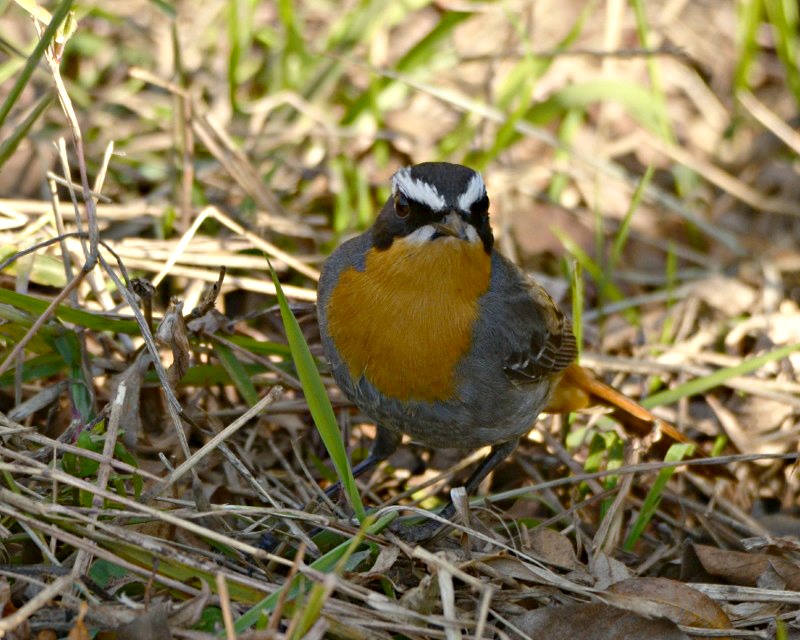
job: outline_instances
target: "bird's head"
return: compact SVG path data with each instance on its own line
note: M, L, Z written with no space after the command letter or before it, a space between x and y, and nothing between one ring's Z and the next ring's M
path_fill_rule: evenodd
M429 242L458 241L481 243L488 254L492 251L493 239L489 218L489 201L483 179L479 173L465 166L442 162L429 162L401 169L392 176L392 194L384 206L373 228L373 242L377 250L388 249L396 239L403 238L405 242L422 245Z

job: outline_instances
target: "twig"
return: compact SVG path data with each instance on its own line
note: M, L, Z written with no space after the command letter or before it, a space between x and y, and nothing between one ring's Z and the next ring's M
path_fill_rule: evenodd
M71 280L73 276L72 258L66 244L66 232L55 180L52 178L48 178L48 184L53 210L53 214L58 235L65 274L67 281ZM78 300L76 292L73 291L71 298L73 304L77 306ZM4 267L0 265L0 272Z
M42 248L61 242L67 238L72 237L88 237L85 232L67 232L37 243L25 249L14 253L0 263L0 273L13 263L19 259Z
M739 100L752 116L792 150L796 154L800 154L800 135L789 125L747 90L741 90L736 93Z
M18 460L23 466L18 468L17 472L45 480L54 480L62 484L94 494L139 513L178 527L196 535L227 545L249 555L267 559L289 567L291 562L275 555L188 520L176 516L169 511L165 511L98 487L91 483L73 476L62 471L37 462L26 462L25 456L9 452L12 458ZM0 509L6 504L17 504L21 498L9 490L0 487Z
M269 255L283 262L297 271L316 281L319 279L319 272L300 261L296 258L255 234L247 230L240 224L214 207L210 206L202 210L190 227L183 235L168 260L153 279L153 283L156 287L168 274L177 261L179 256L184 252L199 228L207 218L212 217L236 233L244 237Z
M72 188L73 190L80 185L74 182L64 178L50 171L49 170L46 174L47 179L52 181L68 189ZM104 203L112 203L113 201L111 198L95 191L90 191L89 194L95 199Z
M182 408L169 384L167 375L162 364L150 329L130 290L122 283L101 254L98 257L101 265L106 271L127 302L138 324L163 390L167 400L167 407L180 444L185 457L189 458L191 454L185 434L181 424L180 416L183 412Z
M551 488L575 484L589 480L602 478L613 475L656 473L665 468L703 466L716 466L739 462L748 462L760 460L774 460L797 461L800 457L800 453L775 454L771 453L761 453L757 454L738 454L678 461L672 462L657 462L643 463L595 472L587 473L545 482L538 485L509 490L481 498L476 499L479 503L484 501L493 503L538 491L544 488Z
M68 590L76 580L75 576L71 574L70 575L59 578L43 589L16 611L0 620L0 635L4 635L6 632L14 630L16 628L52 599Z
M800 206L794 200L770 197L764 195L715 165L698 157L696 153L688 151L675 144L669 143L645 130L641 130L641 134L646 142L652 147L672 160L691 169L738 200L760 211L777 214L782 214L800 217Z
M103 451L103 461L98 469L96 483L99 488L106 489L111 472L110 460L113 459L119 431L121 411L124 405L127 387L124 380L117 386L117 392L112 403L107 425ZM79 550L74 565L78 576L86 573L92 560L92 555L84 550ZM92 498L92 507L98 510L102 508L103 500L96 493ZM92 519L96 520L98 516L94 515Z
M192 127L193 112L191 96L190 81L183 64L181 41L177 21L173 21L171 32L174 67L183 91L174 93L174 100L178 103L176 129L176 134L180 134L177 146L181 152L182 177L180 192L180 230L185 231L189 228L192 214L192 188L194 180L194 135Z
M48 55L47 59L56 87L58 96L64 112L67 117L73 137L73 142L76 148L76 153L80 176L87 222L89 241L86 269L91 270L95 266L98 256L99 230L97 220L95 201L91 194L87 173L82 134L71 100L61 77L59 62L52 56ZM62 150L62 165L65 169L65 176L69 177L69 163L65 163L66 155L62 139L59 139L59 146ZM74 191L70 186L70 191L74 199Z
M93 555L126 569L133 575L137 574L146 577L150 574L150 570L134 564L94 543L62 529L45 521L41 517L37 518L28 515L12 507L8 504L0 504L0 513L4 513L24 526L27 531L34 528L77 549L83 549L90 550ZM166 586L179 592L194 596L198 594L198 590L179 580L175 580L160 574L159 581ZM34 540L39 539L30 531L29 536Z
M231 608L230 598L226 580L223 572L217 572L215 576L220 604L222 611L227 640L236 640L236 636Z
M190 456L164 479L160 484L150 489L144 496L144 500L149 500L160 495L200 462L203 458L219 446L223 442L234 434L252 418L258 415L264 409L282 396L283 390L279 385L271 389L267 395L233 422L217 434L195 453Z

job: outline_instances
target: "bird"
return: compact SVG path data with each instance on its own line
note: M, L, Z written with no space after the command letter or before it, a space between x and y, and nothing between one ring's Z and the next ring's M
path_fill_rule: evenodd
M490 200L481 173L466 166L444 162L427 162L398 169L391 178L391 193L370 229L340 245L323 264L317 292L317 308L322 346L333 376L342 393L376 424L376 436L367 457L352 470L358 477L395 452L404 434L427 447L473 450L488 446L490 451L464 484L468 494L474 492L485 477L514 451L522 437L533 429L541 412L566 413L600 404L644 434L657 425L672 428L577 364L578 349L571 323L546 290L496 249L490 221ZM450 520L456 511L451 502L440 515ZM687 439L673 428L670 437L681 442Z

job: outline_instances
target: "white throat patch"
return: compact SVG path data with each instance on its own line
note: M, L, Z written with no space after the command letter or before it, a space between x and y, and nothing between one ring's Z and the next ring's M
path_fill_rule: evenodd
M410 167L405 167L397 171L392 178L392 194L397 195L398 191L403 193L406 197L410 199L425 205L435 212L446 208L446 203L445 199L434 186L420 180L411 177L411 171Z
M423 245L430 241L439 242L449 242L454 241L461 242L466 241L470 243L478 243L482 242L476 230L473 225L462 223L458 226L453 219L460 215L457 213L451 213L444 219L444 223L461 229L462 233L461 237L436 235L438 231L435 225L430 224L420 227L410 234L404 237L403 241L412 245Z
M484 197L486 190L483 180L480 174L476 172L471 179L467 186L466 190L459 196L458 205L459 209L463 211L469 211L472 205Z
M413 231L414 232L403 238L404 241L412 245L422 245L432 240L436 232L435 228L431 225L425 225Z

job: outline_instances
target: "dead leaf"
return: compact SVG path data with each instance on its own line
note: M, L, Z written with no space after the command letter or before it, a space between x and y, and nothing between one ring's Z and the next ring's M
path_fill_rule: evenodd
M90 625L102 629L115 629L120 626L128 623L135 619L139 614L136 610L127 605L111 601L113 602L104 602L91 606L87 614L87 618ZM112 584L111 594L126 581L121 580Z
M612 557L602 552L597 552L591 559L589 565L589 570L595 579L595 587L599 589L605 589L610 585L630 578L632 574L626 565Z
M130 622L122 626L117 629L117 640L172 640L172 636L169 625L166 613L167 607L166 603L157 603Z
M756 301L757 296L755 290L737 279L718 275L714 275L696 282L692 286L692 292L713 308L720 311L727 316L735 316L751 310Z
M770 618L779 614L781 610L781 604L773 602L741 602L737 603L727 603L724 608L729 618L733 621L746 621L761 618Z
M797 565L786 559L773 556L770 560L770 569L774 571L783 581L786 589L794 591L800 590L800 569Z
M142 431L141 404L141 391L144 377L152 362L152 357L146 349L140 352L129 367L118 375L112 377L110 383L110 398L116 398L118 389L121 383L125 382L126 390L120 416L120 424L126 425L122 436L124 444L130 448L134 448Z
M439 584L432 574L426 574L420 581L417 586L404 593L400 600L401 605L419 613L426 615L431 613L440 601L439 596Z
M199 620L208 603L211 593L210 585L204 580L200 580L201 593L178 606L171 611L169 615L169 623L175 627L186 628L192 628Z
M514 625L533 638L547 638L547 640L616 640L632 638L645 638L657 640L688 640L688 636L679 630L675 624L667 620L659 619L651 619L602 603L591 603L544 607L511 619Z
M768 564L767 569L757 578L757 587L762 589L779 590L786 590L787 586L786 582L778 572L774 568L771 564Z
M482 562L498 573L513 579L540 584L544 583L540 575L531 569L527 564L516 558L507 556L496 556L496 557L483 558Z
M678 581L656 577L633 578L613 584L608 589L609 593L632 599L624 607L637 612L669 619L677 624L696 627L719 629L727 629L732 627L731 623L724 611L715 601L699 591ZM647 601L643 608L639 607L642 603L636 601ZM619 605L618 601L614 599L614 603Z
M705 571L714 577L723 579L732 584L747 586L757 586L759 577L771 568L786 582L786 588L792 590L800 590L800 568L795 564L779 556L760 553L751 553L729 550L722 550L708 545L692 544L691 548Z
M215 309L212 309L200 317L190 320L187 324L188 329L194 333L199 333L208 335L212 335L221 330L226 333L232 333L234 322L229 318Z
M758 536L741 540L743 547L749 551L758 550L762 551L771 550L778 552L785 552L795 553L800 552L800 535L793 535L794 532L800 534L800 521L795 516L786 513L766 514L758 515L754 511L751 515L763 526L773 533L773 536L764 537ZM781 533L773 532L771 528L779 529ZM778 521L772 519L773 515Z
M168 382L173 388L177 385L191 364L191 350L185 323L182 315L183 301L174 301L167 311L157 329L155 337L159 343L170 348L173 358L173 363L169 367L167 372Z
M738 350L738 346L747 335L755 335L764 334L769 336L771 342L777 345L786 344L791 344L800 340L800 311L792 304L781 305L778 313L758 315L746 319L736 325L725 338L725 344L729 351L736 353Z
M793 408L782 401L747 394L742 396L735 395L721 407L714 406L715 411L724 423L726 431L741 453L782 453L792 449L796 443L796 436L787 428L786 421L792 416ZM778 437L782 425L785 425L785 438ZM725 420L727 412L733 419Z
M559 256L563 251L563 243L551 229L558 229L584 250L588 252L593 249L595 240L593 231L586 226L578 216L560 206L548 203L542 203L535 207L520 207L511 219L511 227L514 239L518 246L521 254L526 257L537 255L547 252ZM548 220L548 225L542 225L542 220Z
M566 536L554 530L540 526L530 532L531 551L545 563L568 570L575 570L581 566L575 553L572 543Z
M394 545L387 545L382 547L373 565L370 569L367 575L369 576L373 576L377 575L384 576L394 564L399 556L400 548Z
M68 388L70 383L64 380L51 385L48 385L23 402L19 404L7 413L7 417L11 420L18 422L23 422L30 416L39 411L45 409L57 401L61 394Z

